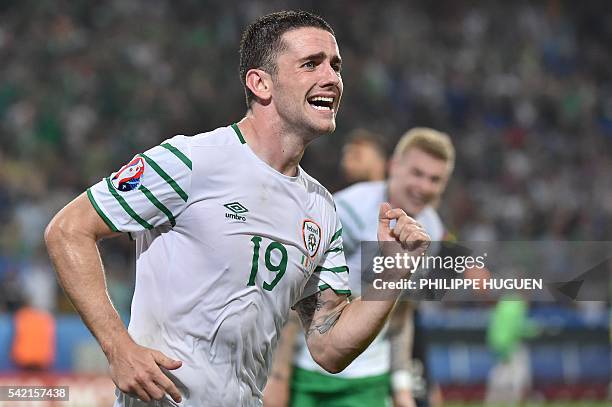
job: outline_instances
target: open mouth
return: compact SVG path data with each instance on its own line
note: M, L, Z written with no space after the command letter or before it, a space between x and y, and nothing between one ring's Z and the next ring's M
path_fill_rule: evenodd
M334 111L334 99L335 98L331 97L316 96L308 99L308 103L315 109L321 111Z

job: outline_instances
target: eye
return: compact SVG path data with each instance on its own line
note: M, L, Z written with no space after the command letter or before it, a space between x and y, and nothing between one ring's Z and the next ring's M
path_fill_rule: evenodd
M316 66L315 62L313 61L308 61L301 66L307 68L311 69L314 69Z

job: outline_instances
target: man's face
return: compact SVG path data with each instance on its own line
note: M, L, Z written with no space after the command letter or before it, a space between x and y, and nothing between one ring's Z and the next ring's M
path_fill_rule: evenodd
M411 216L416 216L427 206L438 200L445 188L448 180L449 172L448 164L443 160L433 156L418 148L414 147L406 151L402 156L393 158L390 168L389 185L389 198L392 205L402 208Z
M279 115L284 123L303 132L312 133L317 136L335 131L336 125L335 120L343 90L343 85L340 73L341 62L338 48L334 35L322 29L309 27L292 30L283 34L282 38L286 49L280 52L277 58L277 73L273 78L272 101Z
M350 182L371 181L378 168L384 168L385 164L385 160L375 146L367 142L353 142L348 144L343 148L341 162L341 167L345 177Z

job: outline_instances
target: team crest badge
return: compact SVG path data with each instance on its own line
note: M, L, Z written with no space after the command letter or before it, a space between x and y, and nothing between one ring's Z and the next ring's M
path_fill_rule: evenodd
M311 258L315 257L317 253L320 244L321 238L321 229L319 225L315 222L311 220L303 220L302 230L303 242L308 253Z
M140 157L137 157L124 166L112 177L111 182L116 189L123 192L131 191L137 188L141 184L141 180L144 172L145 166L144 160Z

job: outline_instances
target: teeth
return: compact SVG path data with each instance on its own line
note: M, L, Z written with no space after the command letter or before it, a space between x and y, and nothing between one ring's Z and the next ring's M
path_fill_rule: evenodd
M333 103L333 98L329 97L315 97L309 100L314 101L320 101L329 103Z
M309 100L309 101L312 107L317 110L324 111L329 111L333 110L333 104L334 98L332 97L327 97L317 96L310 99ZM316 105L313 103L317 101L327 103L330 105L328 106L322 106Z

